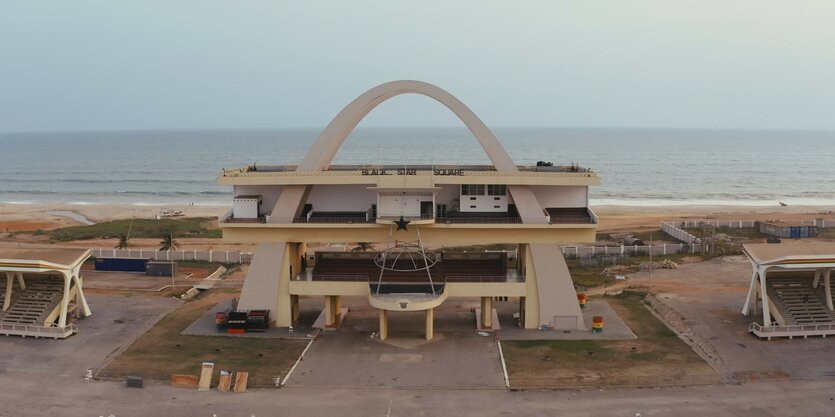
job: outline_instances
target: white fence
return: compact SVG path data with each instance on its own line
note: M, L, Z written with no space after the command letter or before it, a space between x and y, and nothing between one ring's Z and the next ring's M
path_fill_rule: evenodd
M202 261L235 264L250 263L252 256L252 252L222 251L189 251L185 250L175 251L164 251L137 249L128 249L124 250L112 249L91 249L93 257L111 257L134 258L160 260L195 261Z
M703 224L710 225L717 227L740 228L753 228L757 227L758 220L727 220L705 219L686 219L682 220L666 220L661 223L669 223L679 228L698 227ZM816 219L812 220L793 220L791 221L803 224L814 225L821 228L831 227L835 227L835 220Z
M701 253L702 248L702 244L684 244L686 243L672 244L667 243L663 244L652 245L616 246L564 246L561 248L564 256L567 258L580 258L596 256L645 256L651 253L654 256L661 256L670 254L683 253L690 254Z
M662 221L661 224L662 231L674 238L682 242L690 244L696 243L700 243L700 239L697 238L691 234L682 229L678 227L673 223L664 221Z

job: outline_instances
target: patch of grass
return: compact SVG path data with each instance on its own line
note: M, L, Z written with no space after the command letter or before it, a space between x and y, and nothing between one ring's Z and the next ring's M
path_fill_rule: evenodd
M236 295L237 291L216 289L209 291L186 303L167 315L99 373L104 376L120 378L128 374L138 374L148 379L167 380L171 373L199 375L201 363L207 361L215 363L215 383L221 369L245 371L250 371L250 385L271 385L273 376L284 375L294 363L306 345L305 340L293 340L225 337L221 336L186 336L179 333L224 298L230 298Z
M715 233L720 234L724 234L734 238L743 238L751 240L761 240L765 239L769 236L761 233L755 228L731 228L724 226L715 228ZM702 238L703 233L701 228L685 228L684 230L698 238Z
M57 229L50 232L50 239L57 241L70 241L103 238L115 238L121 233L127 233L130 228L130 238L162 238L163 234L172 233L175 238L222 238L222 232L214 224L215 218L164 218L159 220L149 219L132 219L108 221L87 226L76 226Z
M654 382L660 379L666 379L686 381L686 376L697 376L709 379L716 377L715 372L686 344L645 308L642 294L625 292L621 295L604 298L639 338L631 340L580 340L503 342L503 349L512 385L520 387L554 387L580 385L611 385Z

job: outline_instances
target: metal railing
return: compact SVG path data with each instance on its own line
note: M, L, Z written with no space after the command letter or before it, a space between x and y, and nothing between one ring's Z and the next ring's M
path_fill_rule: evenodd
M345 274L312 274L311 278L313 282L314 281L328 281L351 282L366 282L370 280L370 276L361 274L357 275Z
M437 283L453 282L462 283L471 282L475 283L484 282L525 282L525 276L494 275L472 276L448 276L432 280ZM363 274L311 274L311 281L326 281L349 282L367 282L375 281L379 278ZM305 280L306 276L299 275L297 280ZM390 278L384 275L384 280Z
M127 258L150 259L161 261L201 261L236 264L243 263L249 263L254 255L250 252L224 251L203 251L191 250L162 251L147 249L126 249L124 250L95 248L90 250L93 257L116 257Z
M525 276L494 275L474 276L457 276L451 275L443 278L443 281L448 282L472 283L489 282L498 282L502 283L507 282L525 282Z
M550 224L596 224L596 220L592 216L572 215L550 215Z
M436 223L457 224L519 224L523 223L522 218L518 217L480 217L476 216L470 217L463 216L461 217L440 217L436 218Z
M59 337L63 338L78 332L78 327L74 324L70 323L63 327L59 327L54 324L47 326L27 324L0 323L0 333L7 335L14 335L38 337Z
M808 324L794 325L764 326L755 322L751 322L748 327L748 331L760 337L786 337L809 336L819 336L835 334L835 323Z

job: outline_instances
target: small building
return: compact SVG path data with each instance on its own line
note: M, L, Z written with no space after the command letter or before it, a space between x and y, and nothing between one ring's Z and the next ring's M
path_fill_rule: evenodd
M774 221L761 221L759 224L759 233L782 238L813 238L817 237L817 226L796 222Z
M232 218L243 220L257 220L260 216L260 210L262 203L262 195L238 195L233 198L233 203Z
M92 255L90 249L44 249L22 248L0 248L0 273L5 273L5 279L0 279L0 293L3 301L0 313L0 334L36 337L65 338L77 332L77 327L69 321L73 315L88 316L92 314L82 290L81 264Z

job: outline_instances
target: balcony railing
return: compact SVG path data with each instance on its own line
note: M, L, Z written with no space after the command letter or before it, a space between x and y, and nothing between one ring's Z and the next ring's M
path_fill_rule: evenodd
M525 276L509 275L467 276L466 275L450 276L433 279L434 283L478 283L495 282L499 283L510 282L525 282ZM311 281L352 282L376 282L378 278L363 274L311 274ZM384 282L392 282L386 280L393 279L384 275ZM406 282L413 282L413 279L407 279ZM296 279L303 280L301 275Z

